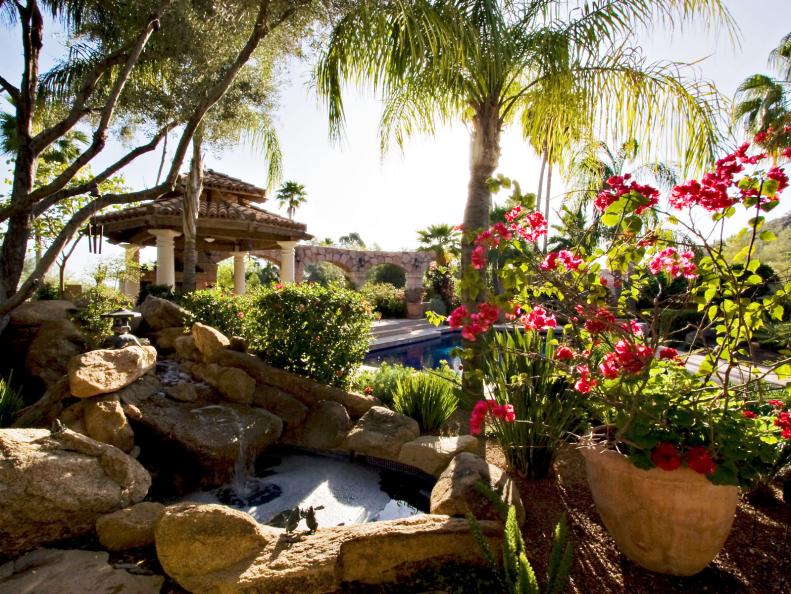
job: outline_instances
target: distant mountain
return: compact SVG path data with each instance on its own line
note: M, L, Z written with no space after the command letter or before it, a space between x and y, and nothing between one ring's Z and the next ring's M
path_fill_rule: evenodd
M781 217L767 222L761 230L770 230L776 235L777 239L773 241L767 242L756 239L756 256L760 263L770 265L782 280L791 280L791 212ZM747 231L726 239L725 256L732 257L740 250L748 245L751 234Z

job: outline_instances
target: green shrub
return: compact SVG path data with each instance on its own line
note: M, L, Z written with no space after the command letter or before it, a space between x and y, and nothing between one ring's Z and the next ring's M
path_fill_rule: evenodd
M408 377L417 371L413 369L399 364L389 364L385 362L374 370L366 370L361 372L356 375L353 381L353 387L355 391L372 395L379 399L384 405L392 408L394 395L399 381Z
M199 321L215 328L227 336L244 336L244 318L249 308L249 298L245 296L237 296L217 288L186 293L177 299L178 303L193 314L195 321Z
M388 283L366 283L360 291L363 296L371 305L373 309L381 314L383 318L402 318L406 313L406 303L405 294L403 289L399 289Z
M422 432L435 433L447 422L459 406L458 386L452 380L429 371L422 371L407 376L398 381L393 398L393 406L396 411L411 417L417 421L420 426Z
M248 306L244 311L242 336L247 339L251 349L272 365L310 377L317 381L343 388L348 388L354 371L362 362L369 347L370 325L373 316L370 306L359 293L336 286L328 287L310 283L262 288L244 298Z
M513 405L517 422L492 421L491 427L511 467L521 475L536 478L546 477L556 457L560 446L568 437L579 429L584 412L582 396L571 388L569 381L556 373L553 342L551 332L546 340L538 332L514 330L493 333L486 339L482 369L486 383L492 386L492 393L497 403Z
M445 316L449 313L447 306L442 298L438 296L433 296L430 300L428 305L425 311L430 311L435 313L441 316Z
M130 299L119 292L103 285L99 285L90 289L83 294L78 302L81 308L73 317L80 327L89 349L99 349L103 340L112 334L112 324L111 319L100 317L104 314L123 308L130 308L132 304Z
M24 403L23 395L20 390L14 388L11 383L13 378L13 372L10 372L8 379L0 378L0 427L8 427L13 421L18 411L23 407Z
M46 300L55 300L60 298L59 289L54 283L45 281L37 288L33 295L33 300L41 301Z
M176 294L170 285L149 283L151 284L145 284L141 286L136 303L138 305L142 303L148 295L174 301L176 297Z

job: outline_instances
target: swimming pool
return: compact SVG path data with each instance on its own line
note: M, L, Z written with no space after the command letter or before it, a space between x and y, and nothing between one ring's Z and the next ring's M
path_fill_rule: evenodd
M369 352L364 361L366 365L379 365L383 362L400 364L417 369L432 368L437 368L442 360L447 361L450 367L457 371L461 369L461 359L451 355L452 350L461 346L461 337L459 333L446 334L440 338Z

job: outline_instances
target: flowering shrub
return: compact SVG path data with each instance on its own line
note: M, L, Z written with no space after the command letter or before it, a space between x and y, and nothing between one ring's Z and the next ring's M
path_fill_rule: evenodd
M699 180L690 180L672 188L664 211L658 191L625 175L611 177L595 202L601 224L611 228L606 245L539 255L530 243L547 231L541 216L517 206L502 223L477 234L473 267L481 267L493 249L510 255L498 274L503 291L479 304L475 313L461 307L450 314L449 324L460 327L467 341L484 338L501 315L530 331L557 328L559 340L551 338L555 375L565 378L578 394L602 404L600 421L611 424L610 442L640 467L670 470L684 465L708 477L713 483L749 485L764 478L791 446L791 421L787 410L762 408L766 370L751 369L753 334L772 321L782 320L791 284L763 296L755 289L763 284L754 254L757 241L772 241L773 233L764 230L764 214L776 207L790 180L783 169L788 163L766 166L767 156L746 143L716 162L714 169ZM710 331L717 336L701 355L694 371L685 368L690 352L683 355L663 344L663 313L692 305L698 309L694 337ZM733 258L724 258L721 244L708 241L739 210L749 211L750 244ZM463 287L473 295L486 295L486 288L475 274L463 278ZM770 370L782 378L791 376L790 358L773 363ZM635 306L645 290L655 286L656 295L643 309ZM711 212L711 229L701 227L696 211ZM687 285L671 295L664 290L676 279L683 279ZM550 349L521 354L525 358L550 358ZM516 406L516 426L523 417ZM491 376L496 364L483 371ZM662 221L649 227L648 220Z
M363 297L371 306L376 312L380 313L383 318L402 318L406 313L406 302L404 290L396 287L388 283L369 283L364 284L360 291Z
M199 321L217 329L227 336L244 336L244 319L249 306L247 296L238 296L217 288L185 293L178 298L178 303L194 315L195 321Z

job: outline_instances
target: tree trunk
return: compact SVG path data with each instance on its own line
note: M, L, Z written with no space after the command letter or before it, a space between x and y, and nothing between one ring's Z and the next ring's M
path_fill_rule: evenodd
M547 224L549 227L550 207L551 190L552 172L552 163L551 161L548 162L547 177L547 191L545 201L545 219L547 220ZM546 253L547 251L548 239L548 232L544 235L543 244L543 252Z
M7 228L0 251L0 302L4 302L15 293L21 277L24 264L27 246L30 236L31 228L29 212L22 212L9 218ZM33 188L36 164L36 158L30 152L19 149L15 166L14 179L12 193L12 202L16 199L20 200L25 198Z
M463 223L464 233L462 238L461 269L462 278L468 275L472 269L471 260L474 239L480 232L489 227L491 204L491 193L487 182L494 174L499 161L501 126L498 106L493 103L488 103L478 108L472 123L473 127L470 148L470 178L468 186L468 194ZM479 342L464 340L462 346L472 354L463 358L464 371L462 379L464 395L467 405L483 397L483 379L480 373L482 353ZM465 288L462 292L462 302L470 313L476 312L478 304L484 302L487 296L486 279L486 268L479 270L480 291L471 291Z
M202 127L198 127L193 140L193 153L187 185L184 195L183 206L183 234L184 238L182 292L188 292L196 291L196 263L197 259L196 242L197 225L203 176L203 164L201 152L202 144Z
M546 144L545 142L542 149L541 158L541 165L539 177L539 181L535 207L536 211L541 212L541 204L543 192L544 178L545 170L547 162L547 153Z

